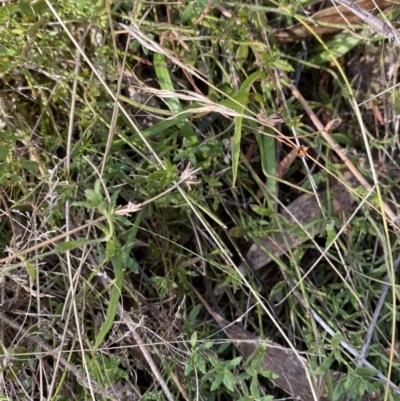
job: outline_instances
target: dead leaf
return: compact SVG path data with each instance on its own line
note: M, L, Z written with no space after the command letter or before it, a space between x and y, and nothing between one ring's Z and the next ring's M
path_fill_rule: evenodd
M274 239L270 237L261 238L258 242L253 244L246 255L246 259L249 265L254 269L258 269L270 262L272 259L270 255L279 256L287 252L287 244L293 249L306 240L307 236L299 236L291 230L288 234L278 233ZM299 228L321 218L321 214L318 202L314 194L307 193L299 197L295 200L283 211L281 215L290 222L301 225ZM354 201L353 197L344 186L343 184L337 184L331 191L331 201L332 209L344 211L349 209ZM321 223L313 226L311 237L319 234L323 229L325 225L321 219ZM358 180L348 172L348 184L355 188L358 184ZM327 191L322 191L317 195L322 203L327 202L328 196Z

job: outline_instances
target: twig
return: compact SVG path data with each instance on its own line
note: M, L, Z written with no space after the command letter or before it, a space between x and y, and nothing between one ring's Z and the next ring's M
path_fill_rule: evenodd
M134 323L127 312L123 308L121 304L119 304L119 312L123 320L127 325L131 334L138 345L141 351L152 371L162 388L166 397L170 401L174 401L174 398L169 390L169 389L158 369L150 354L147 349L143 341L137 332L136 328Z
M390 386L396 394L400 394L400 389L384 375L380 372L371 364L366 360L360 356L358 352L344 340L340 339L340 345L348 351L355 357L365 366L377 372L377 377L386 383L389 383ZM323 327L325 331L333 337L333 336L337 334L318 314L314 309L310 308L310 311L314 319Z
M360 358L363 359L365 358L368 350L369 345L371 341L373 332L382 308L385 302L387 294L390 288L388 284L382 284L382 292L377 304L373 315L372 320L368 328L366 338L360 353ZM394 262L394 270L397 271L399 267L400 263L400 252L396 258ZM389 276L387 273L384 278L384 281L389 281ZM362 361L358 361L358 366L362 365Z
M343 149L332 137L322 124L316 115L302 95L298 90L293 84L289 83L288 86L292 93L295 97L302 105L304 110L308 115L317 129L332 148L346 165L346 166L350 171L357 179L364 188L368 191L372 191L372 187L368 182L358 170L347 156L345 151ZM396 222L398 218L393 212L389 206L383 201L382 202L383 208L386 214L389 218L392 223L396 226ZM282 72L281 73L282 76L289 81L287 75Z
M372 364L368 362L365 358L361 357L360 353L348 343L341 338L340 338L339 342L341 346L353 355L358 361L362 365L375 371L378 378L389 385L396 394L400 394L400 388L391 382L389 378L375 368ZM302 304L305 309L310 312L316 322L318 322L327 333L332 337L338 334L337 332L331 328L327 322L311 307L307 303L303 296L299 292L297 289L293 289L293 293L298 301ZM294 285L291 279L285 274L284 274L287 282L290 283L291 287L294 288Z
M333 1L341 5L361 19L363 22L378 33L390 40L395 42L400 47L400 35L398 31L391 25L389 21L385 21L375 16L351 0L335 0Z

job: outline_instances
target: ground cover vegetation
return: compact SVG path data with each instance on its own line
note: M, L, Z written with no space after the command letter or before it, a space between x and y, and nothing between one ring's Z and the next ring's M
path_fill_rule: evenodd
M397 2L363 0L357 4L377 19L361 20L342 2L241 0L79 1L24 0L3 2L0 11L1 32L0 95L0 259L0 400L267 400L296 396L304 400L399 400L398 315L399 212L398 117L400 102L397 86L399 45L394 23L400 12Z

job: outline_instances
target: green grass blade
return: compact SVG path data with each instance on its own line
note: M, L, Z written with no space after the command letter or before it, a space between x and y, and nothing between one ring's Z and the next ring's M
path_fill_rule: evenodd
M167 64L164 56L159 53L155 53L154 56L155 71L160 85L161 89L173 92L175 91L169 72L166 66ZM194 131L191 126L189 120L186 118L185 120L177 124L177 126L181 131L185 139L185 146L188 147L197 146L199 143ZM164 100L174 115L179 113L182 109L181 103L178 98L170 98Z
M125 270L120 271L115 280L111 292L105 320L100 330L95 343L93 350L93 354L95 354L100 345L110 330L112 326L115 319L122 288L125 274Z
M243 118L241 117L235 117L234 120L235 127L234 130L234 135L232 141L231 151L232 157L232 171L233 175L232 182L232 186L234 189L236 181L238 170L239 163L240 147L241 142L242 130Z
M240 148L242 132L243 119L242 115L234 118L235 127L234 130L234 136L232 140L231 152L232 158L232 170L233 176L232 183L232 187L235 187L237 177L239 162ZM245 106L250 99L250 95L248 91L251 86L255 81L263 79L265 77L265 73L262 71L257 71L249 76L243 83L239 91L240 96L235 98L235 100L243 105L243 107L241 107L236 104L234 108L238 113L243 114L245 111ZM243 94L246 97L242 98Z

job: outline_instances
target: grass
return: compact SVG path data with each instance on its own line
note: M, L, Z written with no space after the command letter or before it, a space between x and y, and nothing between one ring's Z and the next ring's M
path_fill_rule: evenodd
M1 249L0 399L97 400L267 400L292 396L304 399L399 399L397 278L398 250L397 208L398 144L396 75L381 77L397 66L396 49L377 36L368 44L362 27L354 36L346 23L339 32L322 35L305 16L299 3L198 1L130 2L25 1L5 3L0 9L2 28L0 163ZM295 21L313 33L302 43L297 37L280 43L277 29L293 26ZM338 187L353 167L352 196ZM259 263L251 262L251 245L258 247ZM336 117L344 119L339 129L327 129ZM396 18L397 7L385 9L389 18ZM281 236L280 252L271 251ZM322 23L337 28L340 21ZM311 209L310 198L320 209Z

